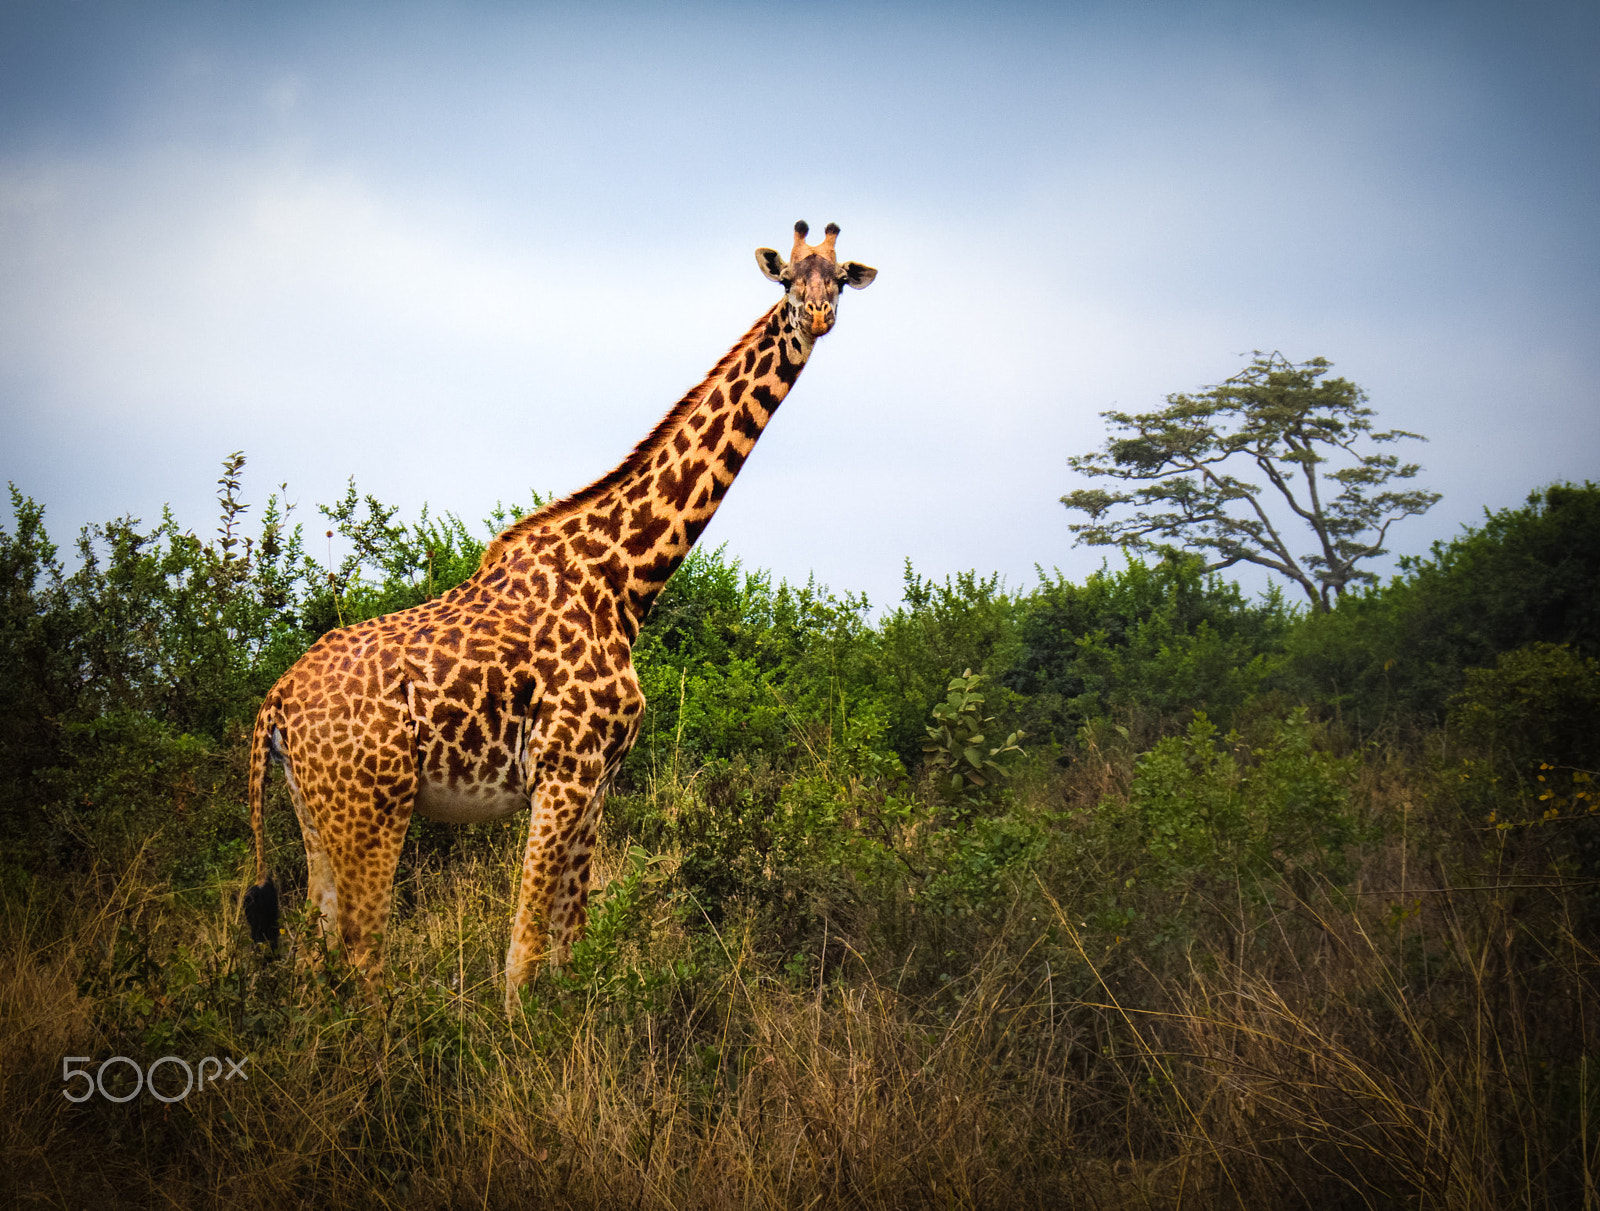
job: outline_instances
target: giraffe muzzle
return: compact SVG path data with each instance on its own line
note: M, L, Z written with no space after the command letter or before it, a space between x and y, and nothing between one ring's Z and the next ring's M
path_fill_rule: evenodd
M819 336L828 332L832 327L834 320L834 313L832 308L808 308L810 315L810 326L812 336Z

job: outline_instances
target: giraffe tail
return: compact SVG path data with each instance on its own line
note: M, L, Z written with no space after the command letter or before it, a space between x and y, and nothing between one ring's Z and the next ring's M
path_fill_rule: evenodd
M275 952L279 933L279 901L275 883L266 865L266 846L264 814L267 780L274 753L272 730L274 711L270 698L258 714L252 737L248 782L251 824L255 846L258 883L245 892L241 906L253 943L267 943Z

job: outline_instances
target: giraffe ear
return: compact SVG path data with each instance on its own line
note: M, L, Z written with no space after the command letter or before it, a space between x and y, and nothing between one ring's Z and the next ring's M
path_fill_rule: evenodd
M769 248L758 248L755 253L756 261L764 276L773 281L784 283L783 274L786 268L785 263L778 252Z
M852 261L844 263L841 267L844 282L853 288L862 289L869 285L875 278L878 271L874 268Z

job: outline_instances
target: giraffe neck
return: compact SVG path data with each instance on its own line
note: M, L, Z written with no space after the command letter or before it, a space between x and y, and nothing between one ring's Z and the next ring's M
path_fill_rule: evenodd
M791 310L781 299L733 346L699 385L689 391L621 465L589 486L518 521L486 549L477 578L491 576L496 567L537 573L541 565L557 575L577 574L603 586L615 600L618 622L631 641L660 590L685 558L718 507L766 425L797 378L813 347L813 338L791 322Z

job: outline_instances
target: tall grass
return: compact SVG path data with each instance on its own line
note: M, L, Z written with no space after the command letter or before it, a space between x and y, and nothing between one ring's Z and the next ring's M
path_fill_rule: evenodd
M1372 828L1338 881L1294 867L1141 893L1141 917L1122 934L1093 917L1108 885L1133 878L1124 852L1094 828L1088 808L1128 797L1130 759L1094 749L1070 769L1034 775L1012 810L1056 820L1048 852L1014 873L997 901L969 913L933 914L908 882L843 880L826 899L785 909L810 921L794 954L773 948L773 906L735 897L715 911L686 889L679 851L646 856L619 830L603 846L593 927L568 972L544 972L511 1022L501 1012L500 967L520 840L511 828L479 834L446 856L419 850L404 865L378 1008L371 1008L302 919L290 923L299 958L270 961L246 948L236 906L246 872L199 895L175 892L144 857L65 885L38 883L0 905L0 1197L7 1205L288 1207L1326 1207L1555 1208L1600 1206L1595 1055L1597 959L1587 942L1593 891L1576 872L1554 874L1535 844L1497 850L1469 828ZM166 1105L145 1093L123 1104L63 1098L62 1057L117 1055L147 1064L163 1055L249 1057L245 1073ZM1424 794L1414 778L1375 766L1364 772L1370 817L1396 818ZM674 776L651 788L641 810L681 818L715 779Z

